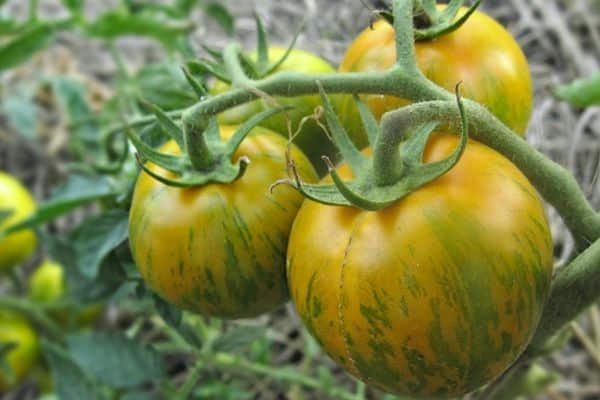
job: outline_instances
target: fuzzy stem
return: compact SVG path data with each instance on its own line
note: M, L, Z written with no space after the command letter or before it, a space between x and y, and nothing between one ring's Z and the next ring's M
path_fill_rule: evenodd
M569 264L561 269L553 279L550 297L545 307L541 320L531 344L532 349L540 348L567 323L575 318L584 310L600 297L600 240L598 240L584 251Z
M396 48L396 64L400 67L407 73L416 75L421 73L418 67L416 58L414 42L413 21L413 0L395 0L393 4L394 14L394 24Z
M575 178L565 169L541 154L499 121L483 107L472 101L465 99L463 103L469 119L469 133L471 137L497 150L514 163L527 177L546 200L556 208L577 242L581 251L600 237L600 216L590 205L581 191ZM399 127L414 126L434 120L450 123L458 127L460 122L460 116L455 103L450 101L431 101L416 104L384 115L381 122L382 128L381 140L391 144L398 142L397 133Z
M189 119L185 113L182 117L183 123L184 138L186 147L186 151L191 163L197 171L206 171L211 169L215 162L215 158L208 146L205 135L205 132L208 126L208 121L206 117L202 118Z

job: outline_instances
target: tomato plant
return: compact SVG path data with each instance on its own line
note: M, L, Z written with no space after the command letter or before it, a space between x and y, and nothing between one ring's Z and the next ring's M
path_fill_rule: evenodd
M22 380L34 365L38 357L39 349L38 337L32 326L22 317L6 310L0 310L0 344L11 344L15 346L6 353L4 359L10 370L10 375L8 375L0 368L0 393L5 391L22 381Z
M28 190L14 177L6 173L0 172L0 212L6 213L4 219L0 219L0 229L10 226L22 221L33 213L36 207L35 202ZM35 249L37 240L33 231L29 230L23 230L12 234L0 239L0 272L5 271L28 259Z
M221 123L232 125L240 124L259 112L275 105L288 106L292 108L285 113L273 116L263 121L260 125L278 133L287 138L289 134L288 119L292 133L296 132L302 123L302 128L294 138L294 142L309 158L315 167L319 168L323 166L321 158L322 154L330 155L334 154L335 148L321 127L312 119L304 117L313 115L321 103L318 95L310 95L287 98L278 96L270 98L266 97L227 110L219 115ZM332 73L336 70L323 59L311 53L298 49L292 49L287 57L273 72ZM268 52L269 60L274 61L279 60L285 53L287 49L279 47L269 47ZM218 81L213 88L213 94L219 94L229 89L229 85ZM256 58L256 54L251 54L251 58Z
M519 134L524 135L531 115L533 98L531 78L527 61L518 44L506 29L493 19L482 12L475 11L464 24L455 31L429 41L416 41L415 47L418 66L427 78L448 90L452 91L458 82L462 82L461 89L464 96L485 105L493 114ZM394 28L386 21L382 19L365 29L348 47L339 68L339 72L381 71L391 67L396 60ZM381 95L368 95L366 99L370 108L378 119L386 112L407 104L405 100L393 96ZM340 100L339 111L346 127L353 136L359 135L360 124L351 98L347 96ZM462 8L458 16L466 12L467 8Z
M346 207L338 207L307 201L301 207L291 232L288 253L288 280L292 299L303 321L328 354L352 374L369 384L387 391L415 396L458 396L474 390L500 374L519 356L532 337L548 294L552 273L553 245L543 206L535 190L519 170L504 157L484 145L471 140L458 163L449 172L388 207L375 212ZM457 145L457 136L438 134L430 140L423 159L428 163L444 159ZM341 168L340 175L349 178L348 168Z
M210 184L185 189L164 185L143 172L136 183L130 216L129 235L131 249L138 268L149 286L160 296L179 307L204 314L228 318L253 317L282 304L288 297L285 279L285 252L289 230L303 197L291 188L281 188L269 194L269 185L285 176L286 162L285 158L286 140L279 135L264 128L256 127L240 145L233 159L244 155L250 157L251 163L243 177L230 184ZM312 179L314 172L309 162L301 152L293 147L292 153L303 176ZM171 153L180 152L175 142L169 142L160 150ZM235 128L223 126L221 132L224 137L230 136ZM159 171L158 167L151 165L153 171Z

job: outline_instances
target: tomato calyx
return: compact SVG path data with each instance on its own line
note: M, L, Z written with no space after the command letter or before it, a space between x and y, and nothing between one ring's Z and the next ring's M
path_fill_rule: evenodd
M184 154L179 156L171 154L162 153L154 149L144 142L126 125L125 132L137 150L136 158L142 169L148 174L157 180L167 185L179 187L191 187L204 185L210 183L230 183L242 177L250 161L248 157L242 156L236 162L232 161L233 156L239 146L250 131L264 120L289 108L283 107L269 109L254 116L241 125L228 141L223 141L220 136L218 123L215 116L207 116L203 118L194 117L193 121L184 114L182 118L183 124L183 129L156 105L146 105L155 115L160 126L177 144ZM154 171L145 164L149 161L166 170L167 174L162 174Z
M476 0L464 15L456 19L459 11L464 4L464 0L451 0L446 7L442 9L438 8L436 0L416 0L414 4L413 12L414 36L415 41L426 41L431 40L449 33L461 27L478 7L482 0ZM394 21L393 13L389 10L375 10L375 13L393 25Z
M333 109L330 99L320 86L320 91L328 125L331 129L331 135L343 158L350 168L355 180L344 182L327 156L323 158L327 165L334 184L307 184L300 180L291 163L293 177L283 182L291 185L309 199L325 204L343 206L354 206L367 210L376 210L384 208L396 202L422 186L438 178L454 167L462 155L466 147L468 136L468 124L457 86L456 98L461 118L460 140L459 144L453 153L445 159L436 162L424 164L422 160L428 140L438 125L437 121L411 126L410 117L405 118L399 129L381 130L367 106L356 95L354 99L357 104L374 156L370 159L357 149L346 133ZM410 116L412 106L406 106L394 112Z
M204 46L204 50L210 55L211 59L204 58L187 62L187 68L194 74L210 75L215 77L220 81L237 86L245 86L248 81L262 79L273 73L286 61L294 47L303 25L296 31L289 45L281 56L274 61L269 60L269 43L266 31L258 15L254 14L257 33L257 39L256 56L252 57L242 51L240 46L236 43L231 44L222 51Z

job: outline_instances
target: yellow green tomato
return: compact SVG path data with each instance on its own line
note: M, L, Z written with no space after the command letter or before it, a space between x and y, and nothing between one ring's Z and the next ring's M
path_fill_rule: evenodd
M287 276L293 303L305 324L327 353L350 373L369 384L389 392L417 398L426 397L455 398L474 390L498 376L511 365L527 346L538 323L549 292L553 262L552 238L543 205L534 188L520 171L505 157L478 142L470 140L458 164L449 172L388 207L378 211L366 211L351 207L337 207L306 200L302 205L291 231L288 252ZM446 159L455 149L459 140L456 135L440 134L430 140L424 158L425 163ZM340 167L341 178L350 178L349 168Z
M22 221L31 215L36 210L36 205L32 196L26 188L14 177L4 172L0 172L0 212L11 212L7 218L0 220L0 230L7 227ZM23 230L11 234L3 238L0 238L0 273L8 270L20 263L26 261L32 254L36 247L37 240L35 234L32 230Z
M289 133L288 126L288 119L291 123L292 134L298 129L303 119L314 114L316 109L321 103L319 95L307 95L309 96L263 98L230 109L219 115L219 119L223 124L232 125L240 124L256 114L266 109L277 105L294 107L291 110L271 117L262 122L262 126L282 135L287 138ZM294 142L310 160L315 167L324 171L325 165L321 158L324 154L334 159L336 149L323 130L314 120L309 118L305 120L298 135L294 138ZM274 72L325 73L332 73L336 70L327 62L314 54L298 49L293 49L286 59ZM270 62L275 62L285 54L286 48L271 47L268 52ZM218 81L213 88L212 93L217 95L230 89L229 85ZM254 53L251 58L257 58Z
M32 301L41 305L50 306L60 301L66 292L66 284L64 276L64 269L60 264L46 258L31 275L28 282L29 288L29 296ZM74 322L75 326L82 327L90 324L103 312L103 306L99 304L86 305L82 306L78 305L66 305L63 307L52 309L52 315L55 319L64 324L70 321Z
M243 177L230 184L208 184L197 187L185 188L167 186L142 172L136 183L129 220L129 241L134 259L146 283L165 300L181 308L206 315L224 318L249 318L271 310L285 302L289 298L285 276L285 257L289 232L303 197L295 190L284 185L270 190L270 184L286 177L286 140L278 134L257 126L241 144L233 158L233 163L242 156L248 156L251 162ZM296 147L292 145L291 152L303 180L314 181L315 173L309 161ZM166 153L180 153L180 148L171 140L160 149ZM221 135L228 139L236 129L232 127L221 125ZM171 176L164 170L149 162L148 167L157 173Z
M60 299L65 291L63 273L63 269L61 265L53 261L47 259L33 272L29 279L29 291L30 297L34 302L49 304L55 302Z
M0 310L0 344L7 344L11 343L15 345L5 356L4 360L11 369L12 376L8 375L0 369L0 394L20 383L35 364L39 355L39 346L38 337L34 329L29 322L17 314L4 310Z
M474 100L486 106L494 115L520 135L524 135L531 115L533 100L532 83L527 59L516 41L504 27L483 12L475 11L461 27L454 31L433 40L416 42L416 56L419 67L426 77L450 91L454 91L455 85L462 81L461 90L463 96ZM395 33L393 28L386 20L379 20L359 34L348 48L339 68L339 72L363 72L382 71L392 66L396 62ZM354 140L362 145L366 144L357 110L350 96L344 96L339 103L339 113ZM408 104L406 100L387 95L370 95L364 97L373 113L378 118L386 112ZM463 7L458 15L463 15L467 9Z

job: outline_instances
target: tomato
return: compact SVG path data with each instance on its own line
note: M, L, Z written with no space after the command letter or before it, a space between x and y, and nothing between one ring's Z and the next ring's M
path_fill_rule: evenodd
M256 114L275 104L293 107L290 111L276 115L264 121L261 125L289 138L287 121L290 120L292 132L297 130L303 118L314 114L315 110L321 103L319 95L310 95L287 98L283 97L276 97L272 99L261 99L232 108L220 114L219 119L221 123L231 125L240 124ZM298 135L294 138L294 142L309 158L315 167L325 173L325 165L321 159L321 155L329 155L332 159L336 152L336 148L321 127L311 119L307 119ZM286 59L274 72L288 71L306 73L332 73L336 70L327 62L314 54L298 49L293 49ZM269 52L269 61L274 62L280 59L287 49L278 47L270 47ZM229 86L219 81L212 90L213 95L229 90ZM251 58L257 58L254 53Z
M419 67L429 79L453 93L456 84L462 80L461 90L463 96L474 100L485 106L504 123L518 133L524 135L531 115L533 98L531 78L527 61L518 44L504 27L482 12L475 11L463 25L455 31L431 41L416 41L416 56ZM385 70L396 61L395 41L393 27L384 20L379 20L360 34L349 46L339 68L340 72L360 72ZM366 145L366 139L362 137L362 130L358 113L351 98L345 95L339 103L339 113L346 127L357 143ZM367 104L378 119L386 112L407 104L405 100L393 96L371 95L366 97ZM458 15L465 13L466 8L462 8Z
M543 205L534 188L517 168L497 152L475 141L469 141L461 159L452 170L389 207L378 211L364 211L356 208L330 206L306 200L300 210L290 233L287 274L292 301L305 324L327 353L353 375L369 384L387 391L416 397L433 396L452 398L472 391L502 373L521 353L529 341L539 320L550 287L553 259L552 241ZM451 154L458 142L456 135L438 134L429 141L424 157L425 163L440 160ZM349 178L348 168L340 168L341 177Z
M6 219L0 220L0 230L7 227L22 221L31 215L35 211L36 205L34 200L26 188L14 177L6 173L0 172L0 211L13 211ZM0 240L0 272L5 271L27 260L32 254L36 247L36 236L32 230L22 230L9 235Z
M41 305L54 305L62 299L66 292L66 284L64 276L64 269L60 264L46 258L30 276L28 281L29 289L29 298L34 302ZM64 326L70 322L74 322L74 327L81 328L92 324L102 313L104 308L102 304L80 305L66 305L58 307L53 307L51 315Z
M0 344L11 343L17 345L7 353L4 359L11 369L13 375L14 381L9 380L9 378L0 368L0 393L5 392L13 386L20 383L37 361L39 354L39 343L37 334L31 325L22 317L14 313L4 310L0 310Z
M64 285L63 270L62 266L57 263L50 260L44 260L32 274L29 278L29 294L31 299L38 303L45 303L47 304L55 302L61 298L65 290Z
M252 162L243 176L232 184L211 184L185 189L164 185L143 172L136 183L130 216L129 229L130 244L133 256L144 280L157 294L178 307L207 315L225 318L252 317L270 310L286 301L288 297L285 276L285 255L288 235L294 218L303 198L298 192L289 187L277 187L271 194L268 187L277 180L286 177L285 149L287 141L279 135L264 128L256 127L240 145L234 159L246 154ZM292 155L304 179L315 180L315 173L306 157L296 148L292 146ZM178 154L179 150L174 142L168 142L160 151ZM229 137L235 128L222 126L220 131L224 137ZM150 163L149 168L167 176L167 172Z

